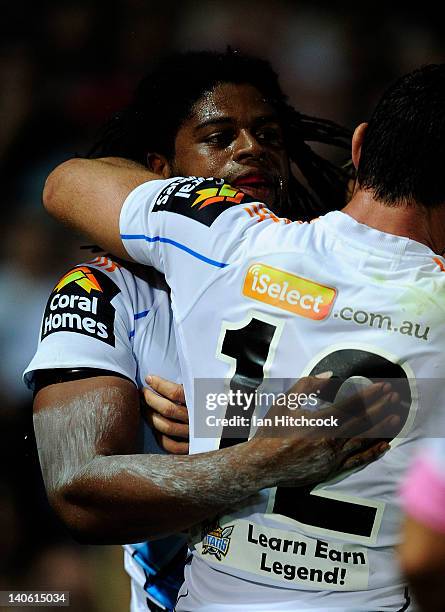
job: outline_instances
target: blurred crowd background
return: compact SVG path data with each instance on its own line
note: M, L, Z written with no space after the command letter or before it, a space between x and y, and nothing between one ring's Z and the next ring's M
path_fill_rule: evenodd
M429 4L420 2L416 11L402 4L365 1L357 3L263 0L249 1L219 1L80 0L0 2L0 151L3 233L0 254L0 589L71 590L71 610L89 612L126 610L130 591L123 572L120 547L82 547L72 541L47 506L30 434L31 396L21 382L21 373L34 353L43 306L60 273L86 258L81 239L70 235L46 217L41 206L41 192L46 175L61 161L87 151L102 121L127 102L137 81L159 57L176 50L237 48L270 60L293 104L302 112L324 116L351 127L367 118L375 100L395 77L425 63L445 61L445 44L442 21Z

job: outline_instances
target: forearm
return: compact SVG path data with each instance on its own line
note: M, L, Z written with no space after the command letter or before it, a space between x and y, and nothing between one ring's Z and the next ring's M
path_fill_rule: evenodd
M96 457L76 474L57 492L58 506L64 505L64 516L71 516L74 528L80 516L83 533L80 538L90 541L106 543L123 543L154 538L183 530L249 497L261 489L271 485L273 479L266 472L266 462L261 452L254 456L248 442L227 449L192 456L146 455L117 455Z
M90 542L121 543L156 538L186 529L203 520L239 504L262 489L282 484L301 486L318 482L330 461L323 444L303 439L295 442L253 438L249 441L221 450L188 456L152 455L117 455L96 457L76 473L58 495L63 504L69 504L74 517L81 516L84 534Z
M127 196L135 187L147 181L161 178L147 170L144 166L122 158L105 158L103 159L71 159L58 166L47 178L43 193L43 202L47 212L69 227L84 234L95 243L125 259L129 259L120 239L119 228L119 219L121 207Z
M285 437L266 437L266 430L259 430L251 440L225 449L190 456L136 455L135 444L139 421L138 397L136 388L130 381L112 377L97 378L51 385L38 392L34 404L34 421L40 461L47 491L51 502L71 531L84 541L110 543L138 541L180 531L240 503L263 488L275 486L303 486L322 481L336 470L352 453L336 441L312 435L310 431L291 430Z
M137 541L181 530L272 483L270 470L266 478L267 446L253 441L230 448L201 455L180 457L176 456L137 454L136 440L139 423L138 397L136 388L128 380L98 377L50 386L39 392L34 403L34 424L42 472L50 502L75 537L83 541L111 543Z

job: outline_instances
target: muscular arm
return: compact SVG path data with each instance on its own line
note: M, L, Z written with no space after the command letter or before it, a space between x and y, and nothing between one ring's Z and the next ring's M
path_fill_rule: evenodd
M119 158L107 158L105 159L72 159L58 166L47 178L43 194L43 203L49 213L64 224L86 235L96 244L122 258L127 260L131 259L121 243L119 228L119 219L121 208L128 194L137 186L147 181L163 178L150 172L143 166L131 161Z
M50 385L38 392L34 404L34 425L42 472L50 502L77 539L90 542L124 543L152 538L184 529L270 484L270 477L266 477L261 453L247 455L247 443L227 450L188 457L135 454L139 415L138 393L132 382L116 377L97 377L83 380Z
M135 454L139 414L137 390L131 382L117 377L97 377L50 385L39 391L34 401L34 426L42 471L50 502L74 534L84 542L121 543L153 538L182 530L244 500L261 489L280 484L301 486L322 480L341 466L351 454L345 439L335 443L318 437L293 435L284 439L256 436L249 441L221 450L189 456L178 456ZM368 394L371 405L384 406L387 396L371 390ZM372 456L364 457L363 462L375 458L379 451L377 445Z

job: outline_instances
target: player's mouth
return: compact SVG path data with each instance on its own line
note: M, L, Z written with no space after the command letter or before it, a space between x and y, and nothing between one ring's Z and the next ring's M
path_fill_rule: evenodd
M231 185L239 189L259 202L263 202L269 205L273 205L275 198L275 185L273 180L268 176L262 173L252 173L237 178L231 181Z

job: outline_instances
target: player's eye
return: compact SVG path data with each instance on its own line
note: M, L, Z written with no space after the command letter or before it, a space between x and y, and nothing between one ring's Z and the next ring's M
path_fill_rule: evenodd
M266 144L270 144L274 146L283 146L283 139L280 127L269 126L265 126L257 130L256 135L257 139L261 142Z
M212 145L217 146L224 148L230 145L234 137L234 134L232 130L224 130L216 132L211 134L205 138L205 142Z

